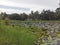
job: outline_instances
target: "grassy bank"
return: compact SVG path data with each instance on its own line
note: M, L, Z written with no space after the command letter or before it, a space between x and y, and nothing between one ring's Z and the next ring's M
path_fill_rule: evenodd
M0 45L34 45L35 36L34 36L32 32L30 32L28 28L19 26L16 26L12 27L11 25L4 25L3 21L0 25Z

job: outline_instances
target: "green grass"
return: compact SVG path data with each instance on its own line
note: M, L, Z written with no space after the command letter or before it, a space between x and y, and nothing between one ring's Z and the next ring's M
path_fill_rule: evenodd
M0 45L34 45L35 37L31 31L29 31L29 28L18 26L13 27L10 25L4 25L4 24L3 22L0 26Z
M45 23L43 22L47 23L45 22L54 23L60 23L60 20L45 20L33 21L26 21L14 20L10 20L10 22L18 22L16 23L21 22L38 22Z
M19 26L15 25L14 27L11 25L6 25L5 26L4 21L1 20L0 25L0 45L35 45L34 41L37 41L38 38L42 38L43 36L47 35L46 31L44 31L45 29L41 28L43 29L35 27L34 26L28 27ZM43 22L41 23L46 22L55 22L59 23L60 21L18 21L14 20L16 21L11 20L14 22Z

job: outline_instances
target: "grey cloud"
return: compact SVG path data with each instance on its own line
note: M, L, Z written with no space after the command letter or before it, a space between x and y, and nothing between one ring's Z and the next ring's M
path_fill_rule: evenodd
M18 3L25 3L29 4L40 5L38 6L42 5L47 6L50 7L48 6L53 7L58 7L58 5L59 1L57 0L10 0Z
M31 9L29 8L18 7L10 6L0 5L0 8L11 9L19 10L28 11Z

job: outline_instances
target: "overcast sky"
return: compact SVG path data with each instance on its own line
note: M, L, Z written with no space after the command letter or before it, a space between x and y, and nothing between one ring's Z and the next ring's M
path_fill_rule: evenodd
M49 9L53 11L55 11L55 9L59 6L58 3L59 5L59 0L0 0L0 12L15 13L19 13L24 12L29 13L31 10L36 11L36 10L40 11L40 12L44 9L48 10Z

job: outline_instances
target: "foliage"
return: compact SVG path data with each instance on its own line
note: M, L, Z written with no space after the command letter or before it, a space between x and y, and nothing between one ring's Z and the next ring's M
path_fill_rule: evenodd
M48 42L49 33L48 35L48 30L43 28L39 28L34 26L30 26L32 27L29 27L31 32L36 36L36 41L34 42L38 45L40 45L44 43L43 40L46 42L47 40Z
M4 22L5 21L1 22L1 23L0 27L1 25L0 32L0 45L34 45L35 36L30 32L28 28L19 26L14 26L14 27L11 25L5 25Z
M6 12L1 12L1 16L2 14L4 19L4 16L8 16L7 15L9 16L9 19L14 20L30 20L28 21L33 20L60 20L60 10L59 12L60 8L57 8L55 12L50 10L48 10L42 9L44 10L40 13L39 11L34 11L36 12L32 11L31 12L30 14L23 13L19 14L15 13L10 14L4 13Z

